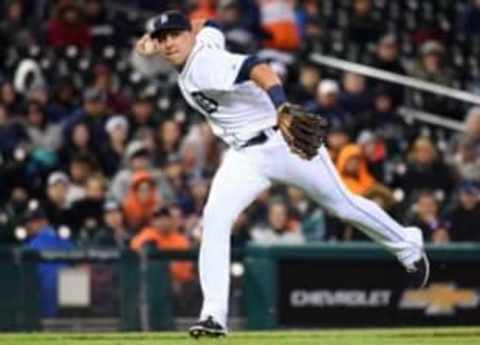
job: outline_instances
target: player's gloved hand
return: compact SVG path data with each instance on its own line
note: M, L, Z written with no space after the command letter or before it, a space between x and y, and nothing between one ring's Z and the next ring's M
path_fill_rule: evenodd
M135 46L135 50L138 54L142 56L146 56L146 57L155 55L159 53L159 45L157 40L151 38L149 34L145 34L140 40L138 40Z
M285 103L278 108L278 125L283 136L291 151L304 159L310 160L317 155L318 150L324 141L327 133L328 121L322 116L308 112L300 106L288 103Z

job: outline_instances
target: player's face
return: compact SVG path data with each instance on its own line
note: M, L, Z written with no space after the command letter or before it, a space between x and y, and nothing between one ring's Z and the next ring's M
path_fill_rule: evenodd
M155 37L158 41L161 55L168 61L175 66L179 67L184 65L192 49L194 42L194 37L192 31L182 30L172 30L159 33Z

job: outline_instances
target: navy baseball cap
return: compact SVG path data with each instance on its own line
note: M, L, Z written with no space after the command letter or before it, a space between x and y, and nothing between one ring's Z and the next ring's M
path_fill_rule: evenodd
M146 24L146 32L150 34L152 37L159 33L163 31L170 30L191 30L191 24L189 18L185 15L178 11L168 11L159 15L148 20Z

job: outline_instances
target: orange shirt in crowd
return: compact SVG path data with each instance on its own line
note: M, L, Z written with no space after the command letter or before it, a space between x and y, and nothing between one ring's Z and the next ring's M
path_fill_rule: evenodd
M171 250L186 250L190 248L190 244L186 236L175 231L167 232L163 232L151 227L146 227L139 232L132 240L130 245L132 250L137 251L141 250L142 247L148 243L154 243L158 249ZM171 273L174 280L181 283L193 281L193 263L186 261L179 261L177 262L173 262L170 266Z
M273 36L265 42L265 46L270 48L289 51L298 49L300 45L300 33L296 23L294 8L294 2L290 0L258 0L260 10L263 29Z
M217 0L198 0L198 4L196 9L190 14L190 18L191 20L210 19L214 19L216 15Z
M131 186L123 203L123 208L128 225L133 228L137 228L149 222L154 211L158 205L155 187L155 183L150 173L146 171L140 171L133 174ZM144 182L150 182L152 185L152 190L147 200L142 202L138 197L137 191L139 186Z
M363 156L360 146L353 144L348 144L340 152L337 159L336 165L339 175L348 189L355 194L364 195L375 185L376 181L374 177L369 173L366 160ZM354 157L360 158L359 168L356 175L347 174L346 168L348 161Z

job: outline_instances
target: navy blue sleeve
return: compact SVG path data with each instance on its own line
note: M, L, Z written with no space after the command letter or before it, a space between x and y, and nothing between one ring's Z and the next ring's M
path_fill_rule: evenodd
M250 74L252 69L257 65L266 62L254 56L250 56L246 59L245 59L234 82L236 84L244 82L250 79Z
M219 23L212 20L207 20L204 25L204 27L212 27L218 29L218 30L222 31L221 25Z

